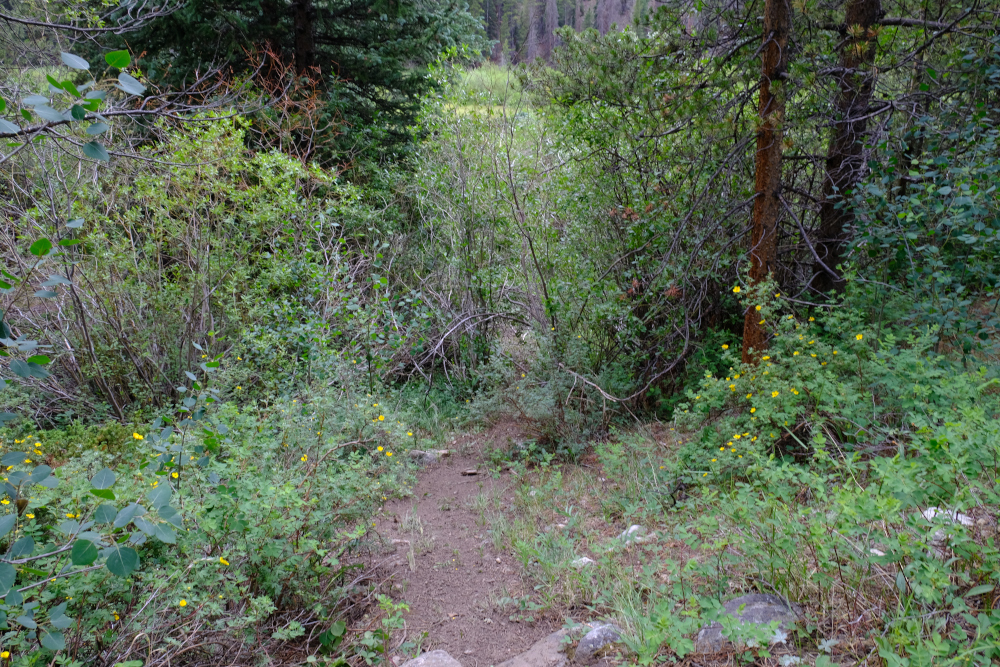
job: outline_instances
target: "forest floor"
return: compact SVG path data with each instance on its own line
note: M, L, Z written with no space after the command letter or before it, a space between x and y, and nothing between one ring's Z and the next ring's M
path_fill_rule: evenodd
M412 496L387 503L377 521L377 532L395 548L396 558L388 562L395 588L394 595L410 606L406 615L405 641L417 643L415 654L442 648L467 667L487 667L516 656L563 625L557 618L541 618L517 607L517 601L530 599L531 587L514 555L494 544L483 510L488 506L499 505L513 509L513 473L488 469L484 462L485 449L504 447L519 433L514 425L500 425L482 434L460 436L446 446L451 454L421 468Z

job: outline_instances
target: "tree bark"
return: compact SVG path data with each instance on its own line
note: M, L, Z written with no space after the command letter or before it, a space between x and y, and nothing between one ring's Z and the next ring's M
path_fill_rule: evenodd
M294 60L297 75L302 75L313 67L315 59L314 25L316 13L312 0L294 0L291 4L293 16L295 55Z
M777 223L781 209L782 124L784 120L784 94L779 83L787 68L789 35L791 31L791 11L789 0L765 0L761 80L759 96L755 164L755 193L750 251L751 265L749 275L751 285L757 285L768 277L775 264ZM743 337L742 358L745 363L755 363L767 346L767 337L758 312L752 306L746 310Z
M842 49L834 131L829 143L820 214L819 238L815 248L818 256L813 268L813 288L822 293L832 290L840 292L845 284L837 266L842 261L843 249L854 215L845 198L861 179L864 167L864 137L867 131L867 116L874 84L874 75L868 70L875 56L878 35L871 29L878 24L883 14L880 0L849 0L845 12L846 35Z

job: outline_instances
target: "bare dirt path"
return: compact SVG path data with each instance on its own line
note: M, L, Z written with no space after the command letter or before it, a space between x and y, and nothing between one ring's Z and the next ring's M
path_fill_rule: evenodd
M396 544L396 559L389 564L399 597L410 606L405 616L407 640L420 642L420 651L443 649L467 667L489 667L521 653L562 624L548 619L511 618L510 601L529 594L513 555L496 549L482 512L486 495L497 494L508 504L508 472L495 479L481 465L481 444L488 438L467 436L450 445L451 455L421 469L412 498L388 502L377 522L380 535ZM480 474L465 477L463 471L479 468Z

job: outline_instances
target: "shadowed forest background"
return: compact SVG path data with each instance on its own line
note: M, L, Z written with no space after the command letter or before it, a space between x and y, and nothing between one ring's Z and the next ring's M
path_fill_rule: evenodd
M497 473L511 468L571 514L589 486L560 486L597 465L616 484L593 511L603 525L658 524L689 551L683 559L648 548L646 569L627 573L610 549L593 578L566 565L583 541L536 530L553 519L535 504L490 525L494 543L519 555L539 613L563 620L581 611L615 618L626 631L619 660L644 665L692 660L692 636L738 592L778 593L805 606L807 618L790 642L802 664L935 665L996 664L1000 657L997 531L1000 280L1000 5L994 0L760 0L756 2L609 0L207 0L14 2L0 3L0 440L5 471L0 528L0 659L11 664L122 665L379 664L420 651L375 561L385 541L371 526L383 502L410 494L416 469L411 455L510 420L522 434L486 457ZM766 639L732 632L740 651L720 659L774 665Z

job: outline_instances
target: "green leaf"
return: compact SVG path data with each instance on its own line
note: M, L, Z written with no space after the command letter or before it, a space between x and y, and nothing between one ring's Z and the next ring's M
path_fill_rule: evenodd
M995 586L994 584L983 584L975 587L969 590L965 595L965 597L968 597L980 595L990 592L994 590Z
M109 129L108 125L102 122L95 122L86 129L86 132L88 135L95 136L99 135L105 132Z
M78 539L74 544L71 553L71 559L73 564L79 566L89 566L98 558L98 550L94 543L85 539Z
M28 481L33 484L39 484L51 475L52 468L43 464L35 467Z
M51 241L45 238L43 238L35 241L29 248L29 252L33 255L40 258L43 257L52 249L53 245Z
M29 456L24 452L10 452L0 457L0 462L4 467L9 466L17 465L23 462Z
M0 598L6 597L15 583L16 577L16 569L11 565L3 562L0 566Z
M49 84L58 91L62 91L63 87L61 83L52 76L47 74L46 78Z
M107 569L113 574L119 577L125 577L137 568L139 564L139 557L137 552L133 549L129 547L122 547L115 550L108 558L106 564Z
M183 522L182 518L175 508L169 505L164 505L164 506L157 508L157 512L161 518L170 523L178 528L183 528Z
M71 246L82 243L80 239L64 239L59 241L57 245L66 247L67 246Z
M79 56L65 52L61 52L61 58L64 64L73 69L88 70L90 66L88 62Z
M137 528L148 536L155 536L156 530L156 525L152 522L142 517L136 517L132 520Z
M77 229L81 228L84 224L84 218L78 218L69 221L66 223L66 227L72 229Z
M60 651L65 649L65 641L62 633L54 630L43 630L41 634L41 645L45 648L54 651Z
M10 362L10 370L19 377L23 378L27 378L31 376L30 368L27 363L22 360L16 359Z
M108 523L113 521L117 515L117 510L113 505L103 504L96 509L93 520L98 523Z
M136 79L125 72L121 72L118 76L119 85L118 88L130 95L142 95L147 88Z
M113 526L116 528L120 528L127 525L137 516L142 516L145 512L145 508L135 503L132 503L119 511L114 521Z
M39 290L34 292L34 296L41 298L54 298L58 296L56 292L48 290Z
M7 134L12 134L20 132L20 127L12 122L0 118L0 133Z
M71 117L75 120L80 121L84 120L87 112L84 108L79 105L73 105L70 110Z
M115 500L116 496L115 496L114 492L109 489L105 489L101 490L97 489L93 489L89 492L93 495L99 498L109 500Z
M176 544L176 534L170 527L163 524L155 524L156 531L155 536L164 543L172 544Z
M114 472L106 467L101 470L92 478L91 483L92 487L99 490L108 489L113 486L116 480L116 476Z
M79 91L71 81L67 80L62 82L61 86L65 91L78 98L82 97Z
M4 113L6 110L7 103L5 99L1 97L0 98L0 113Z
M29 362L27 363L30 375L37 378L43 379L49 376L51 374L41 366L35 363Z
M171 487L167 484L163 484L152 489L146 494L152 508L159 510L162 507L169 504L172 492Z
M42 365L50 363L50 358L45 355L35 355L28 358L27 361L30 363L34 363Z
M33 108L34 113L36 114L44 120L51 122L61 122L67 120L62 113L51 107L46 105L40 105Z
M24 627L30 629L37 629L37 623L32 619L25 615L21 615L16 618L15 621Z
M128 51L120 50L105 54L105 60L109 66L119 69L123 69L131 64L131 59Z
M34 551L35 543L31 536L24 536L15 542L11 547L6 557L15 559L24 556L29 555Z
M16 524L17 520L17 516L16 512L11 514L7 514L0 518L0 537L6 535Z
M105 148L100 144L95 141L92 141L83 145L82 150L85 156L95 160L107 162L111 159Z

